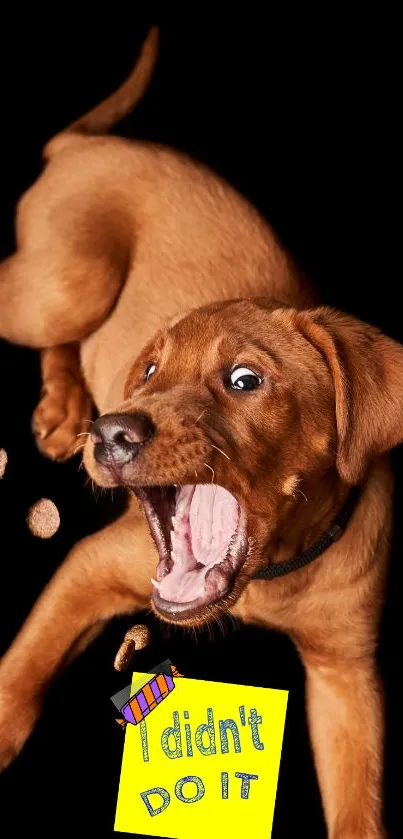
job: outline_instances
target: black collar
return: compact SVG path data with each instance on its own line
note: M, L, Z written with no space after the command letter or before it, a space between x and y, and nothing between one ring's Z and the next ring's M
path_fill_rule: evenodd
M261 569L252 575L251 579L268 580L283 576L304 567L320 556L332 544L339 539L346 528L356 507L360 493L360 487L353 487L350 492L341 510L331 526L320 538L313 546L289 559L279 563L271 563Z

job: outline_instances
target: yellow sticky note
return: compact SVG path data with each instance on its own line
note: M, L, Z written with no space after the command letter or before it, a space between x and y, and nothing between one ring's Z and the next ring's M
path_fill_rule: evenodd
M178 678L175 682L175 689L138 725L127 724L114 831L180 839L207 839L216 839L244 837L255 830L255 835L268 839L271 834L288 696L287 691ZM133 673L133 685L137 681L146 674Z

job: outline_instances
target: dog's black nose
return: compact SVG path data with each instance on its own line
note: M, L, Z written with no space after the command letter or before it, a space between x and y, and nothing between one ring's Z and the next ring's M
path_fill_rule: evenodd
M96 460L102 464L107 465L111 462L118 465L122 465L134 459L137 455L141 447L151 439L155 431L155 427L150 417L143 413L126 414L105 414L94 422L91 431L91 437L94 443L94 455Z

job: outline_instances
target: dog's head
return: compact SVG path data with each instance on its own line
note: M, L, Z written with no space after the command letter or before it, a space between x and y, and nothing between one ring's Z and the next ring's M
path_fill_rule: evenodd
M329 479L341 488L361 482L371 460L403 440L403 348L371 327L326 307L301 312L262 298L214 304L195 311L172 323L146 346L131 368L121 403L95 422L84 456L85 466L95 481L106 488L123 484L134 491L144 508L160 556L152 600L155 611L165 619L183 623L196 623L216 615L235 601L253 572L267 563L271 549L295 521L307 495L314 504Z

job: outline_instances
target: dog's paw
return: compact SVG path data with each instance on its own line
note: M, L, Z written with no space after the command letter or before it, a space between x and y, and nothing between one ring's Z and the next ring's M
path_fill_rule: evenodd
M42 398L34 412L32 420L32 428L38 447L42 454L55 461L63 462L82 450L86 438L85 433L89 433L92 410L92 402L82 382L75 383L70 380L58 380L49 382L44 389Z
M0 689L0 772L6 769L18 755L22 749L31 732L40 713L40 709L35 701L22 701L11 692Z

